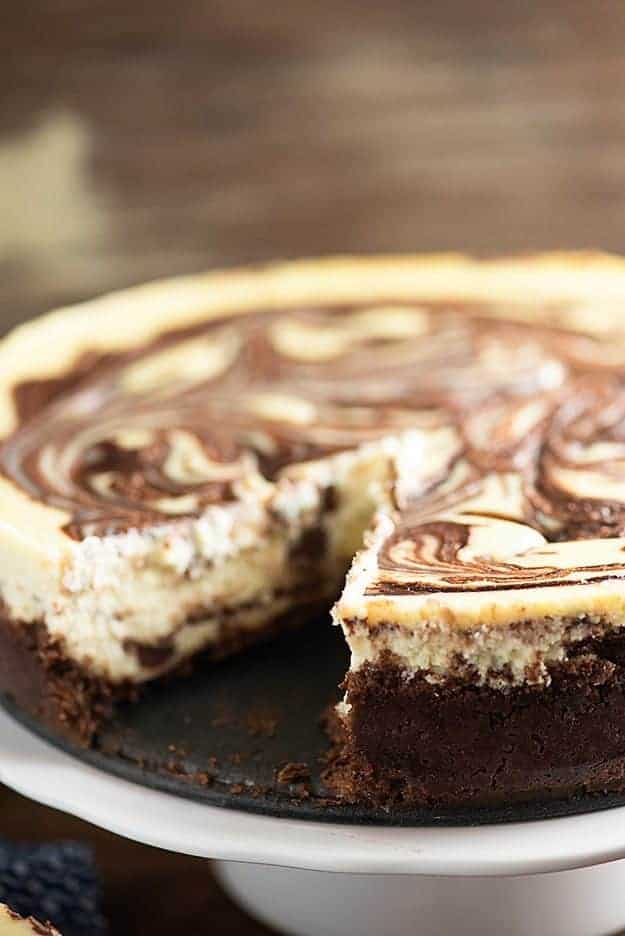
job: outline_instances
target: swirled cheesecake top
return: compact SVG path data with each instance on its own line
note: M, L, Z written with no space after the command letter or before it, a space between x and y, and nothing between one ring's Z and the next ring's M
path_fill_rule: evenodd
M242 489L274 483L289 467L417 427L427 432L460 413L483 409L489 401L549 393L566 382L568 360L559 350L557 333L514 322L494 322L481 314L487 310L449 303L388 302L259 311L209 322L186 333L165 334L141 352L78 363L42 406L40 396L35 412L28 412L34 386L18 385L15 391L25 419L0 448L0 464L5 475L35 499L67 511L73 519L65 528L73 536L114 531L168 517L201 513L208 505L236 498Z
M398 596L446 600L451 596L502 596L530 589L619 581L625 572L625 264L607 257L557 257L483 264L455 258L333 261L219 275L148 287L54 314L17 331L0 347L0 471L0 516L5 537L13 531L59 544L197 516L214 505L262 495L308 463L388 437L410 438L396 465L395 510L388 514L365 590L372 600Z

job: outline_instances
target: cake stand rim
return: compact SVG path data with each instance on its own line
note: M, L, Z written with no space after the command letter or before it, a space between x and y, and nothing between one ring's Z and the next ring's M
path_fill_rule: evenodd
M551 872L591 866L625 857L625 807L566 817L505 824L453 827L365 826L273 817L199 803L123 780L78 759L33 734L5 711L0 709L0 780L21 794L121 836L167 850L213 859L275 865L309 870L369 874L406 874L456 876L503 876Z

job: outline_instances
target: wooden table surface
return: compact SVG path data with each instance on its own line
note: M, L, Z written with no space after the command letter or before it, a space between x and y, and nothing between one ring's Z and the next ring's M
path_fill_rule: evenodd
M511 0L385 0L286 0L269 3L239 0L22 0L3 4L0 32L0 325L2 329L52 306L146 279L236 263L329 252L464 249L479 253L578 247L625 248L625 4L620 0L547 0L542 4ZM103 833L2 791L0 834L26 840L77 835L96 844L114 934L143 934L138 915L151 905L150 933L260 934L265 931L232 906L212 882L205 862L164 854Z

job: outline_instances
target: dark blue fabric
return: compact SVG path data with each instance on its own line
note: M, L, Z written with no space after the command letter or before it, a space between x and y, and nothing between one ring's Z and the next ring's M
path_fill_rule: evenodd
M0 902L6 903L17 913L53 923L64 936L102 936L108 931L101 910L100 890L93 855L88 847L71 842L36 845L14 845L0 841Z

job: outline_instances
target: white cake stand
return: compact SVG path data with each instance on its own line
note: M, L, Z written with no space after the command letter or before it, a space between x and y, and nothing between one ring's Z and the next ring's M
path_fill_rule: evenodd
M606 936L625 928L625 859L625 828L625 807L575 817L475 828L408 828L343 825L267 817L205 805L130 783L87 765L36 737L0 710L0 780L22 794L134 840L173 851L216 859L218 875L229 893L257 917L283 932L302 936L405 936L451 936L455 934L501 934L518 936Z

